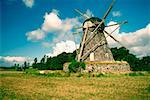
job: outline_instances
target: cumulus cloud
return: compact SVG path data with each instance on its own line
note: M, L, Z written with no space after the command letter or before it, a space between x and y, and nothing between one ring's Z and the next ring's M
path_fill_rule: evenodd
M27 40L36 41L41 40L45 38L46 34L43 30L39 29L29 32L26 33L27 39Z
M42 30L47 31L45 32L50 32L54 31L59 30L62 25L62 21L58 16L56 12L52 11L52 12L48 14L48 13L45 14L44 19L45 19L43 25L42 26Z
M119 25L116 25L116 26L106 27L105 30L109 33L113 32L113 34L110 35L114 36L116 39L120 41L120 38L121 36L120 36L121 34L119 34L120 26ZM104 35L107 37L107 41L108 41L110 47L115 47L118 46L118 43L115 42L111 37L107 36L107 34ZM117 24L117 22L111 21L107 24L109 26L109 25ZM115 30L116 29L116 30ZM114 30L115 30L115 31ZM114 31L114 32L113 32Z
M47 32L54 32L58 34L63 32L67 32L71 30L72 30L73 26L75 25L79 25L80 23L78 19L79 18L71 18L61 19L58 15L58 11L53 9L52 12L48 13L50 14L46 13L44 17L44 22L42 26L42 30L46 31Z
M69 53L71 53L79 47L79 45L76 45L74 41L66 40L67 41L62 41L56 44L54 48L53 46L53 52L51 53L45 54L48 56L53 57L58 55L64 52Z
M121 16L121 12L119 11L113 11L112 13L113 17L120 17Z
M116 31L116 33L115 31L112 35L118 40L126 47L130 50L130 52L138 56L139 57L148 56L146 55L150 56L150 40L149 42L150 38L150 24L149 24L144 28L140 29L134 32L125 33L125 32L120 33L118 28ZM110 46L111 47L115 47L120 45L114 41L114 40L109 37L107 39L108 43ZM119 26L111 26L113 27L109 27L104 30L108 31L110 33L117 27ZM117 23L112 21L108 23L108 25Z
M7 56L3 57L5 56L0 56L0 66L9 66L7 67L11 66L16 63L19 64L23 64L25 61L30 62L31 62L31 59L26 57L16 56Z
M46 13L44 16L44 20L43 24L42 24L40 29L34 31L28 32L26 34L28 40L33 41L43 40L48 34L54 34L54 36L55 36L51 42L51 44L56 44L58 42L66 40L70 40L72 39L73 27L76 26L80 26L81 24L79 20L79 17L71 18L61 19L59 16L59 11L55 9L53 9L50 13ZM48 46L48 43L44 43L46 42L42 43L43 46L46 47Z
M34 0L22 0L25 5L30 8L32 8L32 7L34 4Z

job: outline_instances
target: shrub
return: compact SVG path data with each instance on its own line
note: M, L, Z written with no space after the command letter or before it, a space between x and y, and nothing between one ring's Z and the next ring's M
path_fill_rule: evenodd
M69 65L68 70L69 68L69 72L74 72L75 73L79 71L81 72L82 69L85 69L85 65L86 66L84 62L78 62L75 60L73 60Z

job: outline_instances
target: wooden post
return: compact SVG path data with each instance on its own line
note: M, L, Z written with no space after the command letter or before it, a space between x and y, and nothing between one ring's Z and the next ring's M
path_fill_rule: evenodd
M97 33L98 32L96 32L101 25L104 21L104 18L94 30L87 40L85 41L85 45L86 45L94 38Z
M83 40L82 41L81 46L78 57L78 61L80 61L81 57L84 47L85 42L87 35L88 31L88 27L87 27L83 36Z

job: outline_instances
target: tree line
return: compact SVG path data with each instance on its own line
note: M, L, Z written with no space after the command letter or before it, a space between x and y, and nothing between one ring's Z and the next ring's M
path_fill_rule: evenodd
M40 70L63 70L63 65L64 63L74 61L76 56L76 51L72 52L74 53L66 53L64 52L55 57L49 57L45 55L44 54L43 58L38 61L38 60L39 59L35 58L33 63L30 67L29 63L25 62L24 63L22 67L19 67L17 64L14 66L18 68L18 70L24 70L30 68L28 67L36 68ZM116 48L111 48L112 53L115 60L116 61L127 61L130 65L132 71L150 71L150 56L146 56L141 58L137 58L134 54L132 54L125 48L124 47L118 48L114 47Z

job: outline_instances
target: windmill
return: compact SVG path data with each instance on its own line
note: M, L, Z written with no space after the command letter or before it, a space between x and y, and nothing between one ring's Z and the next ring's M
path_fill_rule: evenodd
M76 57L79 62L82 61L86 62L93 61L114 61L114 60L113 56L109 47L106 39L107 37L111 37L114 41L118 42L121 46L123 46L116 38L112 36L112 33L120 27L118 27L113 31L110 33L109 33L103 29L105 29L105 27L110 27L112 26L125 24L128 22L126 21L125 21L115 24L107 26L105 25L105 21L112 8L114 4L115 0L113 0L108 9L102 18L103 19L101 19L97 17L92 17L87 15L83 13L77 9L74 10L79 14L84 17L85 21L83 23L82 27L78 27L83 29L83 33L82 38L80 45L79 50ZM103 35L106 34L107 34L107 36Z

